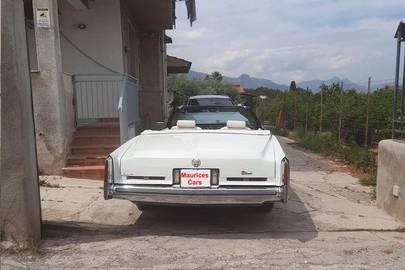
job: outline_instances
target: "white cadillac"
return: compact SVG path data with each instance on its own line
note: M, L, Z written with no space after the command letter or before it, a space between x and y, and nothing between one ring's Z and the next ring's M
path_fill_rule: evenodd
M105 199L117 198L131 200L142 210L149 206L155 205L220 206L232 205L239 206L255 206L265 211L271 211L274 202L287 202L289 183L289 162L277 138L267 130L263 130L257 117L244 106L182 106L175 109L168 122L166 129L159 131L148 130L124 144L112 153L106 160L106 173L104 191Z

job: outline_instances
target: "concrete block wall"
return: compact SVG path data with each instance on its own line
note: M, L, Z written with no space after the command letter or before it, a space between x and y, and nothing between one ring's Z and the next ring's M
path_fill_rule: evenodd
M393 140L384 140L379 143L378 154L377 192L377 205L385 210L390 214L400 220L405 221L405 141Z

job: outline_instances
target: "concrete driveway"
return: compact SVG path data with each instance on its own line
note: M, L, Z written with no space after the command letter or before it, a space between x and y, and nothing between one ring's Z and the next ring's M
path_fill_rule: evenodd
M15 252L2 250L2 269L21 267L37 268L44 267L104 268L173 269L259 269L263 268L282 269L405 269L405 233L402 224L376 207L369 194L369 189L358 184L358 179L350 176L342 165L326 160L317 155L305 153L289 146L286 139L282 139L292 164L292 192L288 205L278 204L270 214L257 213L248 208L163 208L157 211L141 212L131 202L116 200L104 201L102 197L102 182L48 177L47 181L55 187L43 187L41 191L44 225L44 243L36 254Z

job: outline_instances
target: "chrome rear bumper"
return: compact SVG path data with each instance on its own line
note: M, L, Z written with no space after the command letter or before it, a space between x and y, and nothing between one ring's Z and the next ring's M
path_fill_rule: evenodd
M121 199L126 199L136 203L151 204L176 205L260 205L273 202L282 202L286 203L288 199L288 187L231 187L224 187L201 189L187 189L175 187L159 187L147 186L125 185L109 185L105 191L105 195L106 199L116 198Z

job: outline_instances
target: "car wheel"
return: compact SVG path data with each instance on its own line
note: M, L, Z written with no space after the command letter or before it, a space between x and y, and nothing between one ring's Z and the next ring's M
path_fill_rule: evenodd
M264 204L258 207L257 210L262 213L270 213L272 210L274 206L274 203L267 203L265 204Z

